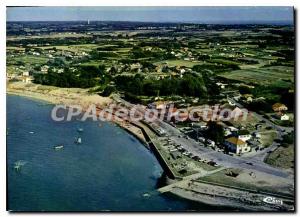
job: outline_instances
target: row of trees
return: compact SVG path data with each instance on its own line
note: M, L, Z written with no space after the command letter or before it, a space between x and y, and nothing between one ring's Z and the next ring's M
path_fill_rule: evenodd
M171 53L157 50L153 51L147 50L145 50L139 47L133 47L131 51L131 57L135 59L144 58L150 58L158 60L165 60L174 58L174 57Z
M137 95L155 96L160 95L176 95L189 96L202 97L206 97L207 92L205 87L204 82L201 76L190 75L186 75L182 78L178 78L172 77L159 80L154 80L146 79L138 74L134 76L128 76L120 75L115 77L115 82L119 90L125 91Z
M108 82L107 76L109 76L104 73L105 67L101 65L99 67L89 65L85 66L80 66L76 72L72 72L69 68L65 67L63 73L58 73L54 72L51 70L49 70L48 74L40 74L38 73L34 74L34 83L62 87L66 87L71 88L69 87L87 88L92 87L106 83Z

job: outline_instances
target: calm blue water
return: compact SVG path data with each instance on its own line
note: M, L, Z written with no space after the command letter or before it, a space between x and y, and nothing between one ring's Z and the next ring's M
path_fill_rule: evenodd
M104 123L100 128L97 122L88 121L84 122L77 121L69 122L55 122L51 120L50 113L53 106L41 102L18 96L7 95L7 126L8 130L7 143L8 199L8 210L31 211L99 211L103 210L120 211L159 211L208 210L213 208L204 205L180 199L176 197L159 195L156 191L155 186L162 170L155 158L138 140L124 130L109 123ZM81 134L82 142L81 146L74 144L74 139L78 135L77 128L82 127L85 131ZM14 163L20 160L25 163L19 172L14 169ZM63 144L65 149L58 151L53 150L53 145ZM144 197L143 193L149 193L151 197Z

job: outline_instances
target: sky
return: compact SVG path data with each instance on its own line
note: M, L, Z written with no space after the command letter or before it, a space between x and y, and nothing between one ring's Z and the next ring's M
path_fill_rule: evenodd
M286 23L293 24L293 7L222 7L218 6L214 7L132 7L126 6L128 7L7 7L7 21L72 21L85 20L110 21L130 21L153 22L176 22L215 23Z

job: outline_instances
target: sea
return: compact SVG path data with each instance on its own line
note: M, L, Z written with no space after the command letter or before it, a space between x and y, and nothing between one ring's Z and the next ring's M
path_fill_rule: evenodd
M79 120L56 122L51 119L51 112L53 105L42 101L14 95L7 95L7 185L7 209L13 211L97 211L110 211L117 212L126 211L130 212L137 211L141 212L146 211L158 212L169 211L222 211L224 208L204 204L183 199L171 194L160 194L157 190L158 181L163 172L158 162L152 153L136 138L121 128L110 122L97 122L89 120L83 122ZM74 141L80 136L82 143L77 145ZM56 145L63 145L63 149L55 150ZM83 132L78 132L79 128L83 128Z

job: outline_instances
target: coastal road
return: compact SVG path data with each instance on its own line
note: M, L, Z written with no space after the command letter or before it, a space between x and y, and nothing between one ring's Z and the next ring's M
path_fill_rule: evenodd
M217 163L226 167L240 168L244 169L248 169L265 173L284 178L290 177L290 174L285 171L272 167L268 165L261 161L257 161L254 159L244 159L240 157L237 157L224 154L225 153L215 151L209 148L204 147L201 143L194 141L196 140L184 138L185 134L184 134L176 128L165 122L158 119L152 122L164 130L169 138L175 143L184 147L184 149L201 158L209 160L212 160ZM124 100L117 96L114 96L114 99L129 108L136 106ZM145 113L145 111L140 111L141 113ZM238 107L243 105L237 104ZM254 164L249 166L249 163Z
M166 123L159 121L158 125L165 130L168 136L175 144L182 145L184 149L201 158L202 159L212 160L220 165L227 167L243 168L270 174L280 177L285 178L289 178L290 174L284 171L270 166L262 162L251 159L244 159L240 157L233 156L227 155L221 152L218 152L206 147L202 144L192 139L184 138L184 134L174 127ZM250 162L254 165L249 165Z

